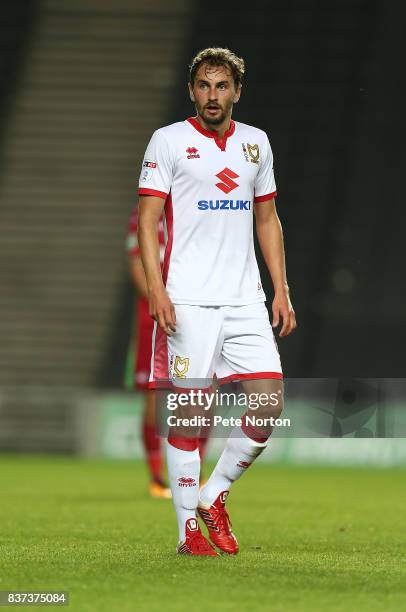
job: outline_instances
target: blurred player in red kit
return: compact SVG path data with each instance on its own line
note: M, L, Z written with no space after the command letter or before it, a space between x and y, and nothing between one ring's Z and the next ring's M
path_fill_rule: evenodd
M143 393L144 403L144 408L142 424L142 439L150 476L149 490L151 497L162 498L171 498L171 493L164 480L163 476L162 441L156 433L156 411L155 392L148 389L148 382L150 371L151 349L151 341L154 321L149 315L146 282L139 251L137 236L138 222L138 211L136 207L131 213L127 245L131 278L136 289L137 295L135 302L135 319L133 344L135 353L134 366L134 382L135 388ZM159 225L159 242L163 253L164 238L162 221Z
M161 438L156 434L156 400L155 391L148 389L152 348L152 338L154 322L149 312L146 281L140 254L137 237L138 221L138 209L134 208L131 215L127 240L127 248L131 278L136 289L137 295L135 302L134 349L134 387L143 393L144 401L144 408L142 424L142 440L150 475L149 492L152 497L171 499L171 492L165 481ZM165 248L163 219L159 221L158 234L161 262L162 264ZM202 437L199 441L199 450L202 461L204 456L207 437Z

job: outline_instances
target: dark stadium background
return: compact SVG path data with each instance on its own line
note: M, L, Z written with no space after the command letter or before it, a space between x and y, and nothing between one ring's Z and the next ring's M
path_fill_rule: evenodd
M136 200L140 163L147 142L154 129L193 114L187 95L187 66L196 51L209 45L226 45L245 58L247 71L241 100L233 117L267 130L274 152L278 191L277 206L285 232L288 278L299 325L295 334L279 343L286 377L312 378L403 377L405 370L405 220L404 193L406 88L403 73L406 44L404 35L405 7L401 2L381 3L367 0L282 0L221 3L212 1L134 2L127 0L51 0L18 2L4 0L0 17L1 47L0 79L1 127L0 385L3 393L0 411L6 423L21 415L15 426L34 415L62 415L67 423L72 419L70 406L87 390L106 392L122 389L124 370L132 327L133 293L129 280L124 246L129 213ZM10 450L18 446L18 435L8 439L3 427L2 444ZM273 294L265 270L261 270L269 297Z

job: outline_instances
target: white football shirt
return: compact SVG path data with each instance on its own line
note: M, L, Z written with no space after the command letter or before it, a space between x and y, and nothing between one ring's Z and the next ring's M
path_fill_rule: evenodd
M276 195L272 152L266 133L259 129L232 120L229 129L220 142L215 132L205 130L194 117L159 129L153 135L146 150L139 183L139 195L153 195L165 198L165 255L162 273L168 294L174 304L211 305L247 305L265 300L255 254L253 236L253 203L269 200Z

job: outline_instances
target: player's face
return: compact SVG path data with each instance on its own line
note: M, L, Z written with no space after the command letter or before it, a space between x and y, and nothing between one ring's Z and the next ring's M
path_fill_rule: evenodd
M198 114L208 126L217 126L230 119L233 105L240 99L241 87L236 88L235 83L230 70L224 66L211 66L204 63L198 70L195 77L194 85L189 84L190 97L196 108Z

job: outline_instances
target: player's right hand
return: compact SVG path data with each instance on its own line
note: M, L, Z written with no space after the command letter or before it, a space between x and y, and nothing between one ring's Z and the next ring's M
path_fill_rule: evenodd
M176 330L176 316L175 309L164 287L163 287L158 290L150 291L149 296L149 315L155 320L167 336L172 335Z

